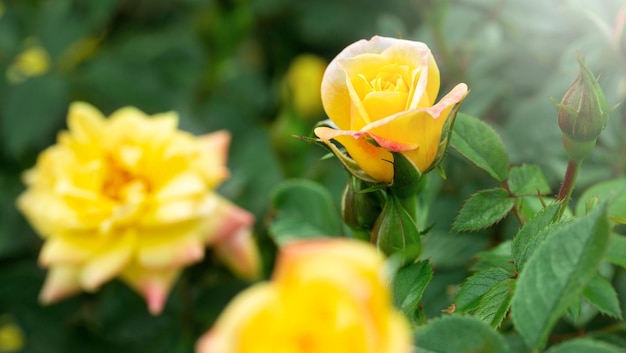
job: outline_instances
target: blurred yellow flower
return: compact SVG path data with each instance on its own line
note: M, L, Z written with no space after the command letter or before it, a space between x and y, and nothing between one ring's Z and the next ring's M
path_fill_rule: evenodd
M41 265L50 269L39 298L42 303L55 302L83 289L90 292L96 291L102 284L118 276L145 297L150 313L157 314L162 310L170 289L183 267L202 260L205 245L214 245L217 253L241 275L254 277L259 270L259 257L250 233L254 217L213 192L214 188L229 175L225 165L230 136L225 130L197 137L177 129L178 117L172 112L149 116L130 106L114 112L107 120L95 107L85 103L74 103L69 108L68 121L69 130L59 134L57 143L41 153L34 168L25 173L24 180L28 188L18 199L18 207L45 241L39 259Z
M398 353L411 352L411 339L408 322L401 314L393 309L388 282L383 270L383 259L372 245L354 240L344 239L321 239L292 243L281 250L271 282L257 284L243 292L233 300L218 319L214 327L199 340L196 348L198 353L323 353L343 352Z
M25 48L14 60L7 70L7 79L13 83L18 83L28 78L42 75L48 72L50 65L50 59L46 50L32 38L30 38L25 41Z
M461 83L435 104L440 88L439 70L430 50L424 43L392 38L375 36L370 41L360 40L345 48L329 65L325 72L321 87L322 100L325 111L338 129L319 127L314 132L325 143L335 140L344 146L351 157L365 173L380 182L391 183L394 175L392 152L401 152L421 174L432 169L444 153L440 149L442 131L447 121L454 118L455 108L464 98L468 91L467 85Z
M24 348L24 335L22 329L18 325L14 323L9 315L0 317L0 353L19 352Z
M297 114L304 119L319 119L319 115L322 113L321 94L319 89L327 62L320 57L310 54L303 54L296 57L291 63L284 82L287 99L293 106Z

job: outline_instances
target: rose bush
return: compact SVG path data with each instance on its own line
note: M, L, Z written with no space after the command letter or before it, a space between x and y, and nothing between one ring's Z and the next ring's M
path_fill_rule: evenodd
M383 259L372 245L354 240L334 238L296 242L282 248L278 258L271 282L257 284L238 295L229 305L218 319L214 327L201 338L197 346L197 353L258 353L303 352L313 353L352 352L393 353L410 352L411 342L408 322L403 315L393 309L388 281L383 270Z
M178 117L174 112L149 116L134 108L129 107L118 110L107 119L95 108L85 103L75 103L70 106L68 117L69 130L59 134L57 143L41 153L34 168L26 172L24 178L28 189L18 198L18 207L45 241L39 259L41 265L50 269L40 295L41 303L55 302L83 289L92 292L109 280L118 276L145 297L150 313L157 314L162 310L170 289L183 267L203 259L206 244L214 245L217 254L244 276L254 277L259 269L257 250L250 234L254 217L213 192L214 188L229 175L225 164L230 136L227 132L221 131L199 137L177 130Z
M379 182L392 183L394 175L392 152L399 152L409 160L420 174L430 171L443 156L446 144L442 143L442 132L447 122L455 118L456 108L468 92L467 85L462 83L457 85L435 105L441 83L438 67L428 47L424 43L376 36L369 41L361 40L350 45L332 60L325 72L322 83L321 92L324 109L337 128L319 127L314 132L324 143L331 144L332 139L344 146L351 158L370 177Z

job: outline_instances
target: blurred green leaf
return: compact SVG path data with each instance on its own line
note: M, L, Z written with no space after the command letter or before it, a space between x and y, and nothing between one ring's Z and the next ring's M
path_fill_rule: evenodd
M463 313L477 308L478 307L482 297L498 284L510 278L512 274L504 269L496 267L494 268L488 268L480 271L467 278L457 295L455 299L456 311Z
M59 77L48 75L32 78L8 88L4 96L0 98L0 131L2 135L2 144L8 153L14 157L19 157L30 149L41 149L54 138L56 130L63 126L64 114L69 104L68 89L67 83Z
M518 281L512 301L512 317L516 328L531 347L538 348L543 347L553 326L569 305L573 302L596 273L608 244L609 236L608 221L605 204L595 208L588 216L577 219L555 229L531 256L518 277Z
M611 234L610 243L605 259L612 263L626 268L626 237L618 234Z
M589 282L583 291L583 296L596 308L601 312L615 318L622 319L622 314L617 294L611 283L604 277L598 274Z
M295 240L338 235L342 234L341 222L333 205L331 196L325 188L314 182L302 179L293 179L284 182L275 187L272 193L271 199L273 210L273 217L269 227L270 234L277 244L283 245Z
M520 196L525 195L535 196L538 194L547 194L551 192L551 190L540 168L535 165L524 164L520 166L512 167L508 179L508 186L512 194Z
M515 267L519 270L523 269L524 264L549 233L554 230L548 228L557 218L560 207L560 203L554 203L539 211L526 223L521 228L513 240L511 249ZM563 223L560 223L556 226L561 227Z
M419 261L399 269L394 276L392 282L393 297L395 305L410 319L415 323L415 314L419 309L419 303L426 288L433 276L433 271L430 262L426 261Z
M459 113L455 119L453 131L450 142L452 147L478 167L484 170L495 179L498 181L502 181L506 180L509 170L509 160L503 142L496 132L488 125L482 121L474 117L465 114Z
M580 197L576 205L576 215L584 215L587 211L587 201L592 198L597 197L599 202L608 201L608 214L615 217L626 218L626 179L622 178L623 179L615 179L596 184L586 190Z
M508 313L512 297L516 283L514 279L509 278L495 284L490 290L481 297L475 311L474 315L487 323L494 328L498 328Z
M495 330L479 319L467 316L458 316L454 315L432 320L426 325L417 328L415 332L416 350L421 353L472 353L476 352L487 353L502 353L510 351L503 337Z
M604 342L594 340L586 338L580 338L567 341L550 348L546 353L618 353L622 353L626 352L626 350L623 349Z
M505 217L515 204L515 198L509 196L508 192L500 187L492 189L480 191L470 197L463 206L456 217L452 226L453 231L470 231L477 230L488 227Z

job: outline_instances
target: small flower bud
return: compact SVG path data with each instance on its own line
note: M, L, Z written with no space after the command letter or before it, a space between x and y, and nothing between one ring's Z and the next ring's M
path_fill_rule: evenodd
M583 57L580 53L576 56L580 66L580 74L565 94L561 103L556 104L558 108L557 116L559 126L564 135L563 139L565 148L571 159L582 160L589 154L595 145L595 141L607 124L609 112L604 94L596 78L586 65Z
M383 208L385 200L381 190L366 190L370 184L359 179L351 175L342 195L342 215L345 223L354 230L371 230Z
M394 195L390 194L381 213L378 218L372 231L371 243L375 244L380 250L388 256L398 253L402 255L404 262L410 262L419 257L422 249L420 234L415 222L403 207L401 201Z

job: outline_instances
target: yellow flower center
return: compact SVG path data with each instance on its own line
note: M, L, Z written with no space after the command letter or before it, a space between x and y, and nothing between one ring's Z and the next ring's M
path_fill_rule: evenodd
M110 199L120 202L132 202L130 203L140 202L146 194L150 193L151 188L150 184L146 178L131 173L128 169L122 166L111 156L107 156L106 160L106 170L102 186L102 193Z

